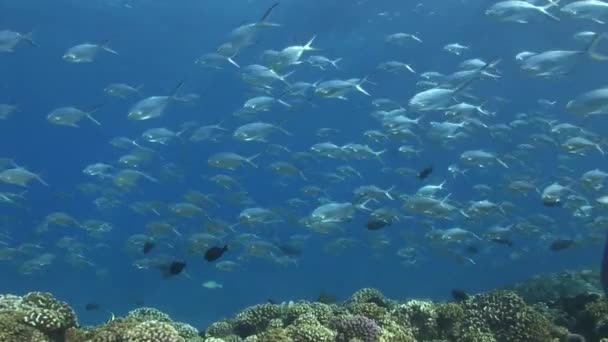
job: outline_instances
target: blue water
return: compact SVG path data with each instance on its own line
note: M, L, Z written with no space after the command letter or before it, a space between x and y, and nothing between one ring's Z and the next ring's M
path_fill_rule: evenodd
M0 293L22 293L35 290L49 291L74 305L83 323L92 324L106 320L107 312L84 312L84 304L94 302L119 315L133 309L138 301L162 309L177 319L202 327L253 303L316 298L322 291L343 298L361 287L377 287L390 297L446 298L452 287L478 292L522 280L534 274L596 264L602 247L597 243L551 255L542 241L523 236L517 241L531 249L521 260L510 260L507 249L495 245L476 256L476 265L462 263L434 252L422 238L414 243L424 258L412 267L403 267L395 253L400 248L412 245L400 234L407 230L423 235L427 228L414 219L378 232L365 231L363 214L344 226L344 233L327 236L311 233L296 266L281 267L262 259L249 261L241 272L221 273L198 257L186 254L183 240L170 254L188 261L187 275L163 281L158 271L136 269L124 248L127 237L145 232L144 223L157 218L139 216L124 206L112 212L97 212L90 197L78 191L77 185L88 181L81 168L95 162L114 162L122 153L107 143L114 136L138 137L144 129L163 126L175 129L186 120L210 125L227 118L226 127L235 128L240 123L230 116L248 98L245 86L231 65L220 71L196 67L193 60L227 40L231 30L242 23L255 21L273 1L134 1L134 8L128 9L98 1L66 1L0 0L0 28L34 33L39 49L22 44L12 54L0 54L0 102L16 102L23 110L0 124L0 156L11 158L42 176L51 186L31 185L24 208L3 206L0 210L15 244L33 241L58 258L40 274L24 275L17 272L21 259L0 262ZM605 85L606 64L582 63L570 76L556 80L539 80L522 75L512 58L522 50L580 49L570 34L595 25L572 20L558 24L546 21L524 25L500 25L482 15L489 1L425 1L419 10L413 1L300 1L283 1L270 16L283 27L263 31L249 48L235 58L241 65L254 64L263 50L301 44L317 34L315 45L331 58L343 57L340 70L323 72L309 67L298 68L292 79L312 82L321 79L363 77L373 72L378 63L397 59L413 65L417 71L433 70L452 73L463 58L444 53L441 46L458 41L471 47L472 52L465 57L502 58L500 81L486 81L473 92L479 97L500 96L510 101L499 106L499 114L489 123L508 122L519 112L532 114L539 97L559 100L556 115L600 134L608 133L600 118L584 120L563 112L564 102L582 92ZM275 135L270 141L300 152L325 139L313 135L318 127L338 128L341 132L330 140L340 144L363 141L362 131L380 127L371 116L370 98L352 93L349 101L315 99L316 108L304 107L291 112L260 114L264 121L286 122L284 126L294 137ZM218 188L200 176L225 172L210 169L205 161L213 152L232 151L248 156L263 150L263 145L240 143L228 138L218 143L183 143L162 150L164 160L175 163L185 178L180 182L142 183L138 190L123 199L125 206L136 200L176 201L187 189L219 194ZM546 214L558 219L557 227L544 227L549 232L571 236L585 233L580 221L573 221L566 210L543 207L538 197L523 198L504 190L506 172L516 176L517 169L507 171L497 168L448 182L452 198L459 201L484 199L470 188L475 184L485 183L497 189L491 200L515 202L517 217ZM145 96L167 94L181 79L185 81L184 92L204 93L200 102L193 106L171 106L164 117L145 122L127 120L126 113L134 101L106 97L101 90L110 82L142 83ZM447 150L427 140L420 158L409 160L397 156L398 141L387 145L386 166L420 168L433 163L435 171L427 183L434 184L450 178L447 166L458 161L459 154L466 149L485 148L503 156L511 150L511 144L480 134ZM248 168L235 174L259 206L273 208L296 196L304 182L295 178L286 189L275 186L272 174L262 167L277 158L262 155L258 171ZM371 183L385 189L395 184L401 193L413 193L421 184L418 179L384 174L381 164L374 160L350 163L365 176L364 182L350 181L332 186L332 199L350 202L354 187ZM47 214L55 211L65 211L80 220L95 218L114 223L114 230L96 241L75 228L56 227L41 235L34 230ZM379 74L365 88L376 97L386 97L405 102L415 93L416 75ZM70 104L84 109L104 105L95 116L103 124L100 128L85 120L78 129L50 125L44 117L53 109ZM68 47L84 42L99 42L109 39L118 56L103 54L93 64L68 64L60 58ZM558 148L544 146L533 152L531 159L541 188L561 176L556 167ZM70 235L90 247L84 253L95 266L79 269L64 262L65 251L55 246L58 239ZM387 47L383 37L398 32L415 32L425 43L415 47ZM324 252L323 245L341 235L357 239L357 246L337 256ZM264 237L284 239L293 234L308 234L303 226L285 223ZM209 215L233 223L242 207L226 203ZM602 165L603 160L593 154L576 162L576 169L583 172ZM329 171L346 162L325 160L302 171L307 174ZM392 242L378 253L370 249L370 239L383 234ZM179 226L187 233L199 232L203 222L187 221ZM199 284L212 279L225 285L222 290L207 290ZM400 16L385 21L377 12L400 12ZM163 162L157 160L149 172L155 176ZM449 221L437 221L436 229L454 226ZM90 248L101 241L111 248ZM105 278L95 275L101 269L109 271ZM299 213L304 216L314 209L313 205ZM516 141L525 142L523 133ZM2 189L17 191L8 185Z

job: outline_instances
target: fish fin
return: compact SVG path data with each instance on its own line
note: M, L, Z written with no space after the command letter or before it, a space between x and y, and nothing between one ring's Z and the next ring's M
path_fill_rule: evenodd
M602 33L600 34L595 34L593 38L585 50L585 51L592 59L600 61L608 60L608 56L597 52L597 47L602 40L606 38L607 34L606 33Z
M240 68L240 66L237 62L236 63L233 59L234 56L230 57L227 57L226 60L231 64L238 68Z
M94 118L91 114L92 113L87 112L86 115L86 117L97 125L101 126L101 123Z
M20 37L23 39L29 44L32 46L36 47L40 47L39 46L35 41L33 38L33 32L29 32L29 33L24 34Z
M103 50L112 54L117 55L118 55L118 52L109 47L110 40L105 40L99 45L101 48Z

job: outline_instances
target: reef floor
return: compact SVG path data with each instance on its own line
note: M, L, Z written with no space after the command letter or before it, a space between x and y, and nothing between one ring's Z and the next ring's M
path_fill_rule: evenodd
M459 291L454 292L454 301L442 302L415 299L399 300L387 298L377 289L365 288L357 291L347 301L337 303L323 297L318 302L302 301L277 304L265 303L246 308L231 318L216 322L202 330L185 323L173 321L168 315L154 308L142 307L129 312L125 317L114 317L105 323L94 327L81 327L72 307L48 293L34 292L23 295L0 295L0 342L286 342L506 342L599 341L608 342L608 301L599 289L597 271L582 270L563 272L535 277L525 282L503 289L472 295Z

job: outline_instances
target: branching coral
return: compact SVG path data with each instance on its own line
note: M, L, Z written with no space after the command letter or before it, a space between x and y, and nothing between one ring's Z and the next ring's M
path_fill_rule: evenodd
M238 314L234 322L234 326L233 331L239 336L244 337L264 331L271 320L280 317L282 312L280 305L270 304L259 304L246 309Z
M365 342L378 342L381 334L381 329L375 321L362 315L350 315L346 316L339 316L331 323L337 332L336 340L338 341L347 342L354 338L358 338Z
M139 324L127 331L124 337L125 342L185 342L184 338L180 336L173 326L168 323L158 321L150 320Z

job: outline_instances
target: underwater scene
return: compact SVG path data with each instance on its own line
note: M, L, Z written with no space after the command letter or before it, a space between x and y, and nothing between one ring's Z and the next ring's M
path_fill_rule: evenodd
M608 226L608 0L583 0L0 0L0 342L515 342L608 341L608 250L605 246Z

